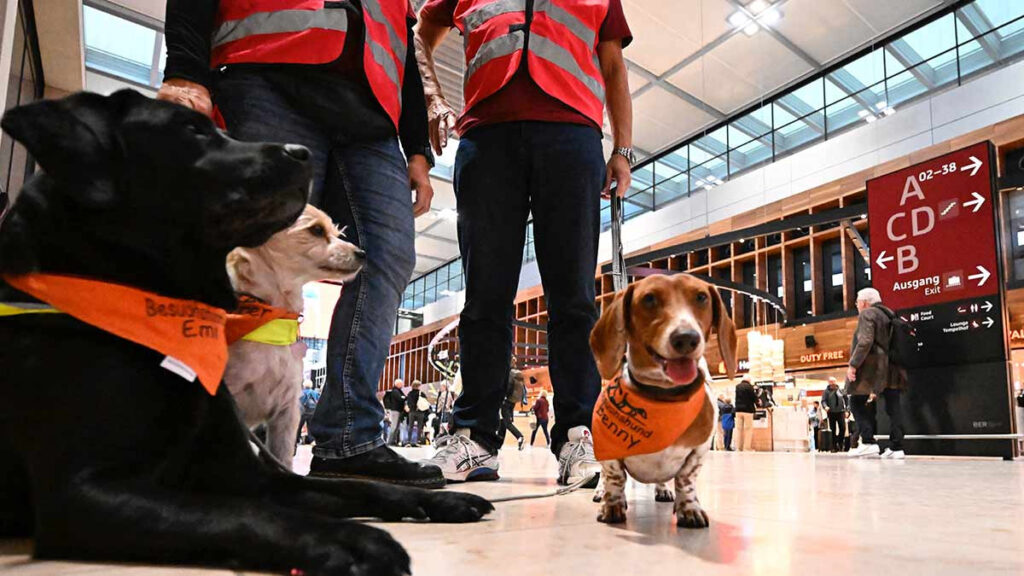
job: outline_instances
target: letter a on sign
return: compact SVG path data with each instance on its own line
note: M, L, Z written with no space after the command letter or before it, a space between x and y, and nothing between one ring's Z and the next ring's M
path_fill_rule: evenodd
M921 200L925 200L925 196L917 180L916 176L912 175L907 178L907 179L900 202L900 207L904 206L908 198L912 196L916 196Z

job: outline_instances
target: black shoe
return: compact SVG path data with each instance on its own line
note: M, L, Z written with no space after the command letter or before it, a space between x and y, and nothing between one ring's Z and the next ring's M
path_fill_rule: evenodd
M348 458L340 459L313 457L309 477L362 479L423 488L444 488L446 481L439 466L411 461L401 456L387 446L381 446L368 452Z

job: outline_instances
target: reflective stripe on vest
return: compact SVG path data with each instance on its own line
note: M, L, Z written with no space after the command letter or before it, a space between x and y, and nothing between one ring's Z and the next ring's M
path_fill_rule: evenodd
M0 302L0 317L33 314L62 314L62 312L51 306L45 303L17 302Z
M601 112L605 99L605 93L599 60L596 53L597 31L578 16L551 0L535 0L532 23L529 28L529 41L526 40L526 31L519 29L526 19L526 0L498 0L482 5L458 18L467 56L473 54L468 59L465 78L468 108L498 90L512 76L499 67L480 78L473 78L486 64L496 60L508 61L508 66L518 65L518 60L511 60L507 57L522 51L552 66L545 69L528 68L531 77L547 92L581 112L599 125L602 121ZM572 88L559 89L557 77L559 73L567 74L584 86L589 95L571 93ZM581 65L578 59L582 49L576 42L582 43L589 55L593 68ZM516 22L516 17L506 15L522 13L522 22ZM505 26L509 26L510 32L496 36ZM569 33L564 37L557 35L564 30ZM500 23L491 22L504 15ZM472 81L475 88L469 89Z
M240 19L223 22L214 32L210 47L216 48L224 44L254 35L295 32L316 28L346 32L348 28L348 10L334 8L317 10L286 10L256 13Z

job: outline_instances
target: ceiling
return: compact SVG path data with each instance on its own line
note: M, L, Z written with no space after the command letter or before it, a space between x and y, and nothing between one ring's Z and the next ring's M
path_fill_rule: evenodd
M641 157L651 155L693 135L768 96L925 15L950 4L953 0L672 0L621 0L635 40L625 51L634 111L634 145ZM456 206L450 182L455 145L449 145L436 170L433 212L416 220L416 277L458 256L457 236L453 219L446 218ZM434 57L445 94L456 109L462 108L463 47L459 35L450 33ZM749 35L728 21L739 11L748 18L763 15L772 8L782 17ZM162 19L164 0L112 0L118 4L151 17ZM425 0L413 0L418 8ZM611 142L605 139L606 152Z

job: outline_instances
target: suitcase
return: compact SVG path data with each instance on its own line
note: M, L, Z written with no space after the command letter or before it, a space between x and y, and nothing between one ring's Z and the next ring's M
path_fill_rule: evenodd
M822 428L819 432L818 452L831 452L833 449L833 435L831 430Z

